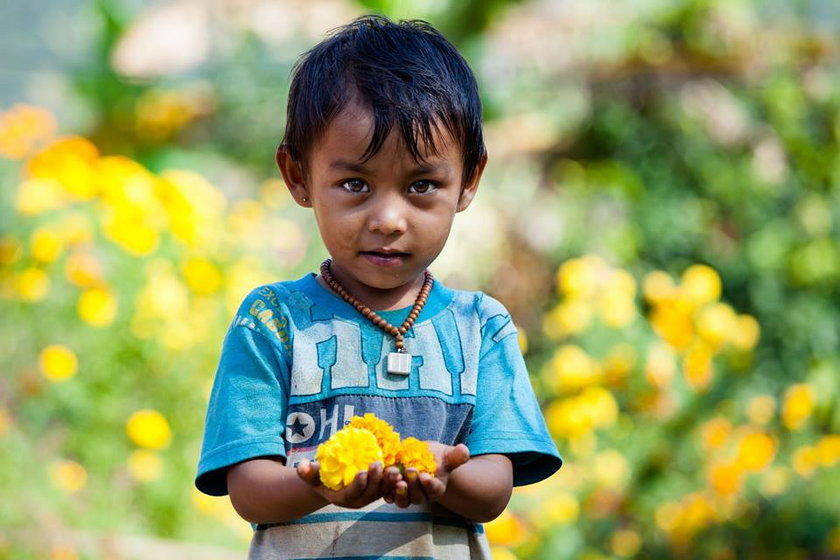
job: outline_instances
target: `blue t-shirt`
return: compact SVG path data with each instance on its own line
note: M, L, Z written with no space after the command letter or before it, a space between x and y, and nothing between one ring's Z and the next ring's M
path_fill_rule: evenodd
M421 315L405 336L405 348L413 357L409 375L387 373L385 365L387 355L393 351L395 341L311 275L292 282L281 282L257 288L243 301L226 337L207 412L205 433L195 486L212 496L227 494L226 469L239 462L263 456L283 457L287 465L294 466L301 458L313 458L318 445L350 421L352 416L370 412L392 424L403 438L410 436L449 444L466 443L472 455L503 453L512 460L515 486L532 483L549 477L562 463L547 429L531 387L511 317L499 302L481 293L450 290L436 281ZM330 506L294 522L258 528L257 533L298 525L344 523L343 530L364 521L382 523L401 515L409 524L419 521L464 531L472 538L481 534L481 526L461 520L437 506L418 511L400 510L381 501L359 511ZM411 308L377 313L393 325L401 325ZM419 551L388 544L388 554L418 557ZM276 537L279 546L304 537L288 531ZM314 556L319 550L289 550L289 558L299 553ZM361 556L384 555L382 550L358 551ZM353 550L367 545L368 538L350 543ZM334 541L330 552L352 557L346 550L336 551ZM321 528L305 539L329 533Z

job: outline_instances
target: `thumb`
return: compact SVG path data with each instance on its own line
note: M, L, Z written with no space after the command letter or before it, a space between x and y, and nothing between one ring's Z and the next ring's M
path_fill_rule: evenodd
M453 447L447 447L443 455L443 469L449 472L462 465L468 461L470 457L470 453L468 447L463 444L459 444Z
M307 459L302 459L297 466L297 473L300 478L311 485L317 484L319 480L317 463L313 463Z

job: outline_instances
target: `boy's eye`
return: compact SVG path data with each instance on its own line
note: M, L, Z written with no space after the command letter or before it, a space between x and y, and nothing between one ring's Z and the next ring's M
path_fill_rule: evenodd
M419 194L426 194L430 193L434 191L438 188L437 184L431 181L424 180L422 181L418 181L414 183L409 186L409 192Z
M352 193L363 193L369 191L368 185L361 180L357 179L349 179L341 182L340 186L346 190Z

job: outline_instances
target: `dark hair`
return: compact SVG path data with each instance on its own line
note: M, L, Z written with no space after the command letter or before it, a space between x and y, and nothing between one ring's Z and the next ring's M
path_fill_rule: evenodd
M374 121L373 137L364 154L365 161L378 152L392 128L397 127L415 161L423 160L419 145L437 154L433 133L443 126L459 144L463 155L464 182L470 179L486 152L482 132L482 110L475 78L467 63L452 44L427 22L417 20L394 22L383 16L368 14L332 31L326 39L304 54L293 69L289 94L284 144L291 157L306 167L310 150L332 120L354 96L371 110Z

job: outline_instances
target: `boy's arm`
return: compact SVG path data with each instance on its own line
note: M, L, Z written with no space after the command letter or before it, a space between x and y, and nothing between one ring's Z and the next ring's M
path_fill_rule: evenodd
M394 478L383 474L381 463L374 463L367 472L360 472L349 486L339 491L329 490L312 478L317 472L308 461L303 461L297 469L285 466L280 459L260 458L246 461L232 466L227 472L227 483L231 501L237 513L247 521L258 524L288 522L304 516L331 503L348 508L359 508L381 497L383 493L393 491Z
M446 508L468 519L478 522L487 522L497 518L508 504L513 489L513 471L510 459L500 454L488 454L470 458L468 449L463 444L453 447L434 442L429 442L439 466L435 477L425 473L418 474L411 468L406 474L406 480L397 483L394 501L400 507L432 501L437 501Z

